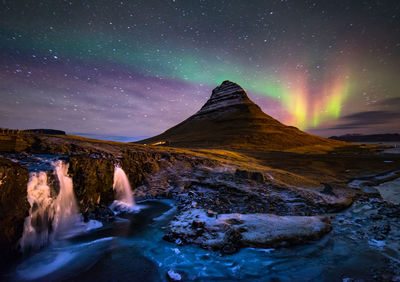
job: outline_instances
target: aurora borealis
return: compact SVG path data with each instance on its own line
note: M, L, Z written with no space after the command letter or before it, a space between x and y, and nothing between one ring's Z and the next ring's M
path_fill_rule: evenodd
M19 128L54 128L77 133L145 137L160 133L196 112L208 98L213 88L226 79L239 83L265 112L283 122L323 136L348 133L379 133L400 131L400 115L400 29L398 1L121 1L5 1L1 2L0 45L0 96L0 127Z

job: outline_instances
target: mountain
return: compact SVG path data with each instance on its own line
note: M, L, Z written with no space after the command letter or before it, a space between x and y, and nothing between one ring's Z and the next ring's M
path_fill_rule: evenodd
M305 133L294 127L285 125L264 113L259 106L250 100L244 90L236 83L229 81L224 81L222 84L214 89L209 99L198 112L182 122L159 135L136 142L142 144L165 145L175 147L208 148L254 149L261 150L282 150L305 146L316 145L335 145L342 144L338 141L327 139Z

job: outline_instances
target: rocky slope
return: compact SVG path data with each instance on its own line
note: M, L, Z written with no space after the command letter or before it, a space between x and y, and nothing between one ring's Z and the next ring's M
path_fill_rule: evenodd
M221 85L214 89L210 98L198 112L184 121L161 134L154 137L137 142L140 144L163 144L174 147L223 148L269 150L285 150L293 148L318 145L331 146L345 146L345 143L308 134L299 130L294 127L284 125L266 114L254 103L249 99L245 91L238 84L228 81L224 81Z

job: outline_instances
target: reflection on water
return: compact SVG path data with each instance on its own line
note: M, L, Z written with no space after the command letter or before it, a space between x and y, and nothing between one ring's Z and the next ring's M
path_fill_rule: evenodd
M397 238L393 234L382 244L377 245L360 235L366 227L357 219L365 218L374 213L372 206L367 203L357 204L346 211L337 215L334 220L334 230L321 240L307 245L278 250L246 248L233 255L223 255L194 246L181 246L161 240L165 232L165 227L177 212L172 201L163 200L143 202L139 212L125 215L115 221L88 233L51 245L20 263L4 279L9 280L27 280L36 279L46 281L50 280L69 279L84 281L102 281L117 280L140 281L155 281L166 280L166 273L171 270L181 273L184 278L202 281L219 280L227 281L236 280L266 281L275 278L285 281L302 281L341 280L345 278L363 279L370 280L372 276L371 268L378 269L383 266L388 256L399 259L399 254L394 251ZM392 225L392 231L400 230L400 226Z

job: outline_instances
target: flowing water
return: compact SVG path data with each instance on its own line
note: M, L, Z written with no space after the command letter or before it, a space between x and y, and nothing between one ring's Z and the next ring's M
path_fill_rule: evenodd
M384 266L388 259L398 260L400 256L397 249L400 236L400 225L392 225L392 234L384 243L357 237L358 233L368 227L356 222L361 218L375 213L370 203L359 203L342 213L338 214L334 220L334 230L319 241L298 247L278 249L259 249L247 248L234 255L222 255L217 252L208 251L193 245L181 246L164 241L162 237L165 233L165 227L177 212L173 201L161 200L142 203L140 212L122 215L114 222L105 225L101 228L47 247L19 264L7 275L2 278L6 280L54 280L67 279L85 281L107 281L111 280L146 281L166 281L166 272L171 271L177 272L187 279L201 281L230 281L234 280L251 281L269 281L274 278L283 281L341 281L345 278L372 280L373 270Z
M48 243L49 235L49 223L53 216L53 210L52 208L53 200L50 195L50 188L47 184L47 174L44 172L35 173L30 174L30 179L27 186L27 199L31 207L29 212L29 216L25 219L23 235L20 241L21 249L26 249L31 248L38 249Z
M29 212L29 216L25 219L23 235L20 241L21 248L26 251L37 250L49 243L67 238L102 225L100 222L92 220L87 223L84 223L77 204L74 193L72 180L68 175L68 165L63 161L59 160L52 163L55 174L59 183L59 191L56 197L51 195L56 193L50 187L47 182L48 176L46 172L32 172L27 187L27 198L31 207Z
M72 179L68 175L68 165L61 161L56 162L56 174L60 184L60 190L58 195L54 203L54 210L55 214L54 219L52 224L54 231L53 235L55 239L60 239L64 237L69 236L69 230L75 230L74 226L78 225L82 221L78 209L73 189Z
M133 212L136 208L131 187L128 178L125 173L123 169L115 165L114 174L114 179L113 188L115 192L116 196L115 195L116 200L112 204L110 208L116 212L116 213L121 212Z

